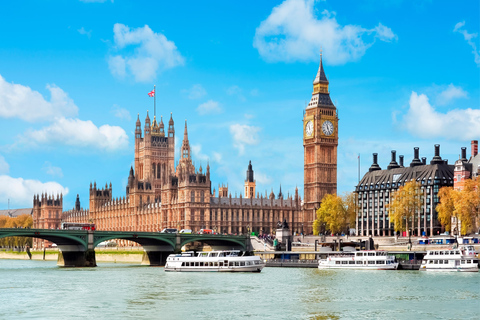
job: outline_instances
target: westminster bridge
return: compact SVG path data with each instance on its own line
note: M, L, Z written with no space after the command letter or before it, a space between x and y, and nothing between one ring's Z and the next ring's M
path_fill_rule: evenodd
M172 253L179 253L184 245L191 244L198 242L209 245L214 249L236 249L248 251L252 250L249 236L199 234L182 234L150 232L122 231L98 231L76 230L42 229L32 229L0 228L0 238L16 236L17 237L27 237L38 238L50 241L56 244L59 250L57 265L67 267L91 267L96 266L95 247L101 243L109 240L120 239L132 241L141 245L144 250L142 264L156 266L164 265L168 255Z

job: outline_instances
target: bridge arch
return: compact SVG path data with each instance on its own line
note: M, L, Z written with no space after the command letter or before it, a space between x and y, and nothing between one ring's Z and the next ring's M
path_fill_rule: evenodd
M235 237L219 235L207 235L203 234L203 235L192 234L190 235L181 235L180 248L189 243L198 242L205 243L209 245L214 248L216 247L219 248L219 247L227 249L231 249L232 246L236 249L247 250L248 246L246 242L246 238L237 236Z

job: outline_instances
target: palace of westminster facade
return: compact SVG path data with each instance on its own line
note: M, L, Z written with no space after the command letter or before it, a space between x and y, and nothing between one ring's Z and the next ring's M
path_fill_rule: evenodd
M63 212L63 200L61 195L54 198L45 194L34 196L33 211L34 228L59 228L62 222L70 222L95 223L98 230L117 231L158 231L164 228L190 229L196 231L203 229L212 229L219 233L244 234L251 232L274 234L278 221L286 220L293 232L311 234L316 211L319 207L324 194L337 192L337 168L338 122L337 111L330 98L328 88L328 83L321 60L313 86L312 97L304 113L303 125L304 163L304 200L302 201L297 188L294 194L286 197L280 191L276 196L272 191L269 195L257 194L252 163L248 165L243 196L232 197L227 185L219 185L218 190L212 189L209 164L204 170L200 165L198 169L193 165L186 121L178 164L175 168L175 136L174 121L171 114L166 131L162 118L159 123L155 117L151 120L147 112L143 128L139 116L136 121L134 166L130 170L125 197L113 198L111 184L104 187L90 184L89 201L89 209L81 209L78 197L74 209Z

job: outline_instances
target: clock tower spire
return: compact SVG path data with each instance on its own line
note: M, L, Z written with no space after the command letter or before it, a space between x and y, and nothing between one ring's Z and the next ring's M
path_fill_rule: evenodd
M304 153L304 203L303 210L305 230L309 234L313 231L313 222L316 218L316 211L320 206L323 197L327 194L336 194L337 190L337 157L338 135L338 119L337 110L330 97L329 90L329 82L324 71L322 53L320 53L320 61L318 70L315 78L313 82L313 91L311 99L304 113L303 123L304 133L303 137Z

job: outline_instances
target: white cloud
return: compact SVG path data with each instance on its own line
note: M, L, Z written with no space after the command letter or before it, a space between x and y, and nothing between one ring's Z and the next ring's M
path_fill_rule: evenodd
M438 105L445 105L449 103L455 99L462 98L467 98L467 92L462 89L461 87L457 87L452 84L451 83L448 87L439 94L436 100Z
M92 38L91 37L92 30L87 31L83 28L85 27L81 27L81 28L77 30L80 34L85 35L87 35L88 38Z
M257 182L257 183L265 185L270 184L273 182L273 179L266 174L261 172L255 171L254 175Z
M214 161L218 163L221 163L222 161L222 154L221 154L217 152L213 152L212 154L213 158Z
M478 67L479 65L480 67L480 53L478 49L477 51L477 44L472 40L478 36L478 34L476 33L469 34L466 30L462 30L465 25L465 21L463 21L456 24L453 31L462 34L467 42L472 48L473 49L472 53L474 54L474 60Z
M125 59L121 56L116 55L118 56L110 56L108 61L109 67L110 70L113 75L119 78L124 78L126 75L126 64Z
M18 84L8 83L0 74L0 117L7 118L19 118L26 121L32 122L39 121L50 120L54 117L63 116L73 116L78 113L78 109L71 98L60 88L53 84L45 86L50 92L50 101L45 100L41 93L33 90L29 87Z
M186 92L188 92L188 98L191 99L197 99L201 98L207 94L206 90L200 84L196 84L192 86L192 88L188 90L183 90Z
M4 157L1 154L0 156L0 174L5 174L9 172L9 165L6 161Z
M128 146L128 137L123 128L117 126L103 125L98 127L89 120L85 121L78 119L56 118L54 123L39 130L31 131L27 131L20 140L20 143L31 144L40 144L67 145L79 147L94 148L109 151L114 151L124 149Z
M453 139L468 140L480 137L480 109L453 109L444 114L436 111L430 104L428 98L424 93L419 95L415 92L412 92L409 103L409 110L403 117L402 122L402 126L413 135L423 138L443 137L449 139Z
M117 105L114 105L112 109L113 110L111 110L115 117L122 119L128 120L129 121L131 120L131 116L129 111L128 110Z
M255 34L253 46L258 50L260 55L267 61L274 62L280 61L289 62L298 60L303 61L317 60L320 47L324 49L324 57L330 64L343 64L350 61L358 60L374 42L376 38L382 41L391 41L398 38L391 29L380 23L372 29L368 29L355 25L340 26L335 17L336 12L323 11L319 20L315 15L314 0L287 0L272 9L271 13L266 20L262 21Z
M255 145L259 143L258 133L261 129L258 127L246 125L236 124L232 124L234 125L230 125L230 132L234 141L234 146L238 149L240 154L243 154L245 149L245 145Z
M202 148L203 147L199 144L197 145L193 145L192 143L191 148L193 155L193 160L208 161L209 159L209 157L201 152Z
M63 178L63 172L61 168L53 166L50 162L46 161L43 166L42 169L43 171L49 175L56 177Z
M114 34L114 41L117 49L122 50L129 46L135 46L133 53L122 55L110 56L108 60L110 69L113 75L123 78L128 74L132 74L136 82L145 82L152 81L157 75L161 71L184 64L184 59L173 42L168 40L163 34L154 32L146 25L142 28L131 29L124 24L116 23L113 28Z
M218 114L222 112L223 110L220 105L219 102L211 100L199 105L196 110L200 115L213 114Z
M43 182L36 180L26 180L22 178L15 178L5 175L0 175L0 203L6 203L9 199L12 207L32 207L33 195L47 192L50 194L58 194L62 193L64 196L68 194L69 190L56 182Z

